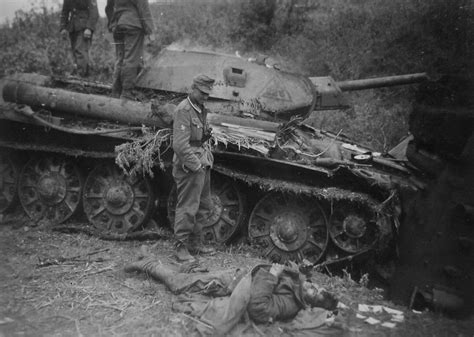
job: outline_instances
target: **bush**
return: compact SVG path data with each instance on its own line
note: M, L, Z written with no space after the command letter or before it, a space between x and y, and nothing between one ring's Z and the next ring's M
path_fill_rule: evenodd
M73 66L69 39L61 36L59 32L59 19L60 13L51 9L44 8L41 12L34 10L28 12L18 11L10 25L1 28L0 41L2 52L0 56L0 75L2 76L16 72L35 72L48 75L54 74L63 75L72 70ZM111 42L112 38L106 30L105 20L101 18L94 33L91 54L93 80L109 80L113 71L114 53Z

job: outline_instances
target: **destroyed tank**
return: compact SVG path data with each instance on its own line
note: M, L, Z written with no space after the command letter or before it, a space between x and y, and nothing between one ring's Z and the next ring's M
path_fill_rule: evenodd
M203 233L205 240L222 243L239 236L247 237L262 255L274 261L306 260L312 263L382 249L393 239L400 211L399 189L418 189L420 185L409 168L396 158L381 154L359 145L342 135L316 129L304 123L304 116L315 110L341 109L348 106L342 92L418 82L427 78L424 73L353 81L337 82L330 77L306 77L282 71L267 63L224 54L166 49L140 74L137 85L137 101L110 98L110 85L73 78L52 77L35 74L17 74L1 79L0 125L0 212L8 212L18 201L25 213L34 221L46 220L53 223L63 223L75 215L84 217L101 232L127 233L146 226L150 218L166 214L172 224L176 194L170 172L172 154L169 138L173 107L186 96L194 76L201 72L217 80L208 102L215 163L212 172L213 213L205 222ZM146 163L152 174L125 174L115 161L125 170L135 166L120 150L124 148L132 152L150 145L154 145L154 157Z

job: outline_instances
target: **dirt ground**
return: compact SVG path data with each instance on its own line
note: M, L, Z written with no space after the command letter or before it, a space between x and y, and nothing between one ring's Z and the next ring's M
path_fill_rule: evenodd
M172 245L169 240L147 241L106 241L83 234L69 234L59 233L42 226L30 227L27 222L14 221L4 221L0 226L0 253L2 257L0 265L0 337L15 336L186 336L193 335L195 322L187 316L173 311L171 307L172 294L161 284L141 274L125 274L122 267L128 262L135 260L145 246L157 259L168 260L172 255ZM474 336L474 319L458 321L430 312L414 313L405 308L384 300L379 289L370 290L353 281L347 273L345 277L332 277L314 272L313 279L335 293L348 308L340 311L345 323L344 336ZM262 262L246 246L230 246L219 249L216 255L199 259L208 268L230 268L252 266ZM356 317L358 306L362 304L379 304L404 311L404 321L396 323L396 327L392 329L376 325L371 325ZM364 314L383 321L391 319L385 314ZM269 331L263 326L260 331Z

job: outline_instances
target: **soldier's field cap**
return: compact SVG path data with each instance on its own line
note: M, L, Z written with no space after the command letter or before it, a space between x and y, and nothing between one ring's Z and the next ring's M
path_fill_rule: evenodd
M194 76L193 83L194 87L207 94L210 94L213 85L215 81L215 80L203 74L200 74L195 77Z

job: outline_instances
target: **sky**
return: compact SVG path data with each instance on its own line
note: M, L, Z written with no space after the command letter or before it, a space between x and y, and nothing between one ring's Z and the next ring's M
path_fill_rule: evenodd
M7 19L11 20L14 16L14 14L17 10L21 10L28 11L31 9L36 8L38 9L42 7L60 9L62 5L63 0L0 0L0 24L5 23ZM107 0L97 0L98 7L100 16L105 16L105 7Z

